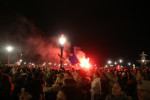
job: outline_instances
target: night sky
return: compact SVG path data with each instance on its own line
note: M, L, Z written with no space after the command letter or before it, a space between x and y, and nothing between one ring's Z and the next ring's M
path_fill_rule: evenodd
M0 3L0 18L0 23L1 30L3 25L1 22L2 20L6 27L9 19L13 18L17 15L23 16L33 24L34 24L36 28L42 31L42 37L46 37L57 36L61 33L64 33L68 40L72 46L78 46L85 52L87 57L89 57L93 60L98 64L104 64L107 59L114 59L116 60L120 58L127 60L125 61L130 61L134 62L135 60L139 59L139 54L143 51L150 56L149 40L150 36L148 35L150 32L149 26L150 27L149 3L145 1L129 0L93 0L89 1L85 0L84 1L80 0L56 0L55 2L52 0L1 0ZM11 37L11 33L4 33L0 30L1 35L0 45L9 41L7 37ZM8 36L2 40L3 36ZM18 35L15 32L14 35ZM7 19L6 23L4 21Z

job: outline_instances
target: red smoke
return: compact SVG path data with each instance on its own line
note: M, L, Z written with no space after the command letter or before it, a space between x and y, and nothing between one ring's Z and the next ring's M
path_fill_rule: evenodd
M60 55L60 46L59 41L57 37L51 37L48 39L43 38L40 36L36 37L33 38L31 36L27 41L27 45L28 43L31 49L33 46L34 50L34 53L39 54L41 55L41 59L45 60L47 62L51 62L55 63L53 62L58 62L60 61L60 57L58 56L58 52ZM70 53L70 43L68 42L64 44L63 57L66 58L67 54Z

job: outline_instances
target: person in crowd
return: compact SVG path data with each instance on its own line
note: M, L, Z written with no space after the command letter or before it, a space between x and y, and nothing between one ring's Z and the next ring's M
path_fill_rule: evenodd
M102 99L100 98L102 93L101 92L101 87L100 74L99 72L94 72L93 76L93 80L91 84L91 100L97 100Z
M64 75L64 79L72 79L73 78L71 73L69 72L65 72Z
M30 93L26 92L21 92L20 97L19 95L19 100L32 100L32 95Z
M54 92L58 92L58 90L62 87L64 79L64 74L60 73L61 74L57 74L57 77L55 82L53 86L53 90Z
M138 90L138 92L139 100L150 100L150 81L144 80L143 80L141 85L139 85Z
M69 87L76 86L76 83L74 79L64 79L63 86L68 86Z
M32 98L31 100L45 100L45 98L43 94L43 90L42 92L43 88L43 84L44 84L43 80L39 78L40 79L34 79L30 82L28 83L25 89L25 92L29 92L27 93L31 94Z
M127 90L127 95L132 97L133 100L138 100L137 87L137 82L135 76L132 74L133 73L128 71L127 74L128 79L127 84L127 88L126 92Z
M71 87L66 86L62 87L59 91L57 95L57 99L55 100L84 100L81 92L80 89L79 89L76 87Z
M0 99L3 100L12 100L13 99L12 96L13 85L11 81L11 77L9 75L5 74L0 74Z
M109 81L108 92L111 93L111 90L115 82L116 83L118 81L118 77L116 76L115 75L111 69L108 73L106 70L101 70L103 71L103 75L104 74L108 77Z
M84 98L85 96L86 100L90 100L91 96L90 92L91 86L91 82L90 84L89 79L86 78L86 72L85 71L80 69L81 70L76 70L73 75L73 79L74 79L76 83L78 88L81 89L81 92L84 93Z
M132 98L127 96L125 92L125 88L123 84L121 82L117 81L113 86L112 89L112 93L111 94L106 96L105 100L132 100Z

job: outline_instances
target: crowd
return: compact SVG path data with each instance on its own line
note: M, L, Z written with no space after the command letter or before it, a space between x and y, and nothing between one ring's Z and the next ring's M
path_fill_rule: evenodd
M3 100L150 100L150 69L148 68L143 68L145 67L139 69L127 68L123 69L109 68L94 69L88 70L80 69L76 70L73 68L68 69L64 69L64 68L59 70L47 67L40 67L18 66L10 66L8 67L4 65L0 67L0 99Z

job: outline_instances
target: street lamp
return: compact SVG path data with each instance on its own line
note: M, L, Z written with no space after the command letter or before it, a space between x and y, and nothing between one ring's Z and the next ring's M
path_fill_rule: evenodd
M114 62L115 65L117 65L117 62Z
M59 39L61 52L61 58L63 58L63 51L64 45L66 41L66 40L63 34L62 34L60 38ZM62 69L62 60L60 60L60 69Z
M130 66L131 64L129 61L128 65Z
M122 65L123 60L121 59L119 60L120 66L124 67Z
M121 58L119 61L121 64L123 62Z
M109 59L108 64L111 64L113 62L110 60Z
M8 52L8 67L10 64L10 52L14 49L10 46L9 46L6 48Z

